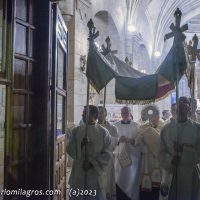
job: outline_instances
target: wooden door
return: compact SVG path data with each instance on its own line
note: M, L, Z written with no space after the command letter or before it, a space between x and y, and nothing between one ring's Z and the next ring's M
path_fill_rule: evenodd
M53 51L52 62L53 60L52 69L52 124L53 138L52 136L53 144L52 152L53 160L53 171L54 175L53 180L53 188L61 191L61 195L55 197L55 199L62 200L66 199L66 112L67 94L66 90L67 84L66 86L67 81L66 77L67 77L67 53L68 48L67 35L67 29L65 25L64 21L57 5L58 4L53 4L53 47Z
M29 183L28 179L31 174L27 174L32 166L32 158L34 150L33 147L36 138L33 136L35 135L33 118L34 114L33 103L35 94L33 86L33 73L35 65L35 61L33 49L33 37L35 29L33 18L33 0L15 0L14 3L14 41L13 48L14 46L13 59L13 76L11 100L11 124L12 130L10 135L11 139L10 144L9 172L11 176L9 181L12 188L20 188L29 187Z
M48 74L45 72L48 71L48 63L45 63L49 55L48 49L49 37L48 22L49 24L49 1L47 0L42 1L38 0L8 0L9 4L9 9L11 16L9 20L9 29L13 34L13 38L8 42L12 43L12 49L8 49L9 56L12 57L12 79L12 84L10 88L10 95L8 99L7 105L10 111L7 115L7 119L6 154L5 181L5 189L27 189L36 190L42 189L44 190L49 189L48 175L49 177L48 162L48 155L47 150L49 141L48 140L48 132L45 128L45 122L47 125L47 109L48 101L47 96L48 86ZM6 196L4 197L10 200L15 199L24 199L26 198L22 195L17 194L12 196ZM48 198L47 196L40 197L32 195L29 199L40 199L44 200ZM38 18L42 16L42 20Z

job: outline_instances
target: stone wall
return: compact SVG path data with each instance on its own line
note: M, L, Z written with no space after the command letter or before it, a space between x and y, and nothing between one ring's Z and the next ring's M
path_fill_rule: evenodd
M69 45L69 50L68 73L67 77L68 79L68 90L67 88L68 96L67 109L68 117L67 115L68 123L68 128L78 124L81 118L82 114L83 106L86 105L86 94L87 82L85 74L80 68L81 64L81 57L85 55L87 56L88 50L88 40L87 42L88 34L88 30L87 23L91 17L91 2L87 0L82 0L70 1L66 0L66 5L61 4L60 6L62 10L63 16L66 23L68 29ZM68 2L71 9L67 13L66 9ZM72 11L73 8L73 13Z

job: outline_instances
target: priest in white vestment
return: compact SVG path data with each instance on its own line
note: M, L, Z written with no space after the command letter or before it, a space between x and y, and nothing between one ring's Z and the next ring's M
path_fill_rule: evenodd
M140 200L158 200L159 198L160 187L162 176L162 174L158 159L159 146L160 138L160 133L161 129L164 125L164 120L160 119L160 115L158 107L154 105L150 105L146 107L146 109L148 114L149 122L141 126L140 127L139 133L136 139L135 140L135 145L141 147L142 159L142 164L140 176Z
M87 137L85 137L86 129L86 107L84 107L83 114L82 116L84 124L80 125L72 130L71 139L67 147L67 151L70 156L74 159L71 173L69 181L70 189L70 199L89 200L106 200L106 191L107 183L106 170L113 156L109 149L115 143L127 142L127 139L125 137L121 137L114 140L112 138L108 132L108 130L103 127L96 122L98 115L98 107L90 105L89 108L89 119L87 133ZM87 153L85 154L85 148ZM86 194L85 196L82 194Z
M81 193L76 197L72 191L70 194L70 199L76 199L83 200L81 199L94 200L106 200L106 175L105 170L110 160L112 155L107 150L111 142L111 138L107 130L95 122L97 118L98 114L98 108L95 106L89 106L89 123L87 133L87 138L85 138L85 133L86 125L84 124L77 127L72 130L72 137L68 145L67 150L68 154L74 159L70 178L69 183L71 191L83 190L90 193L84 197ZM86 106L83 112L83 121L86 122ZM85 158L85 145L87 150L86 159Z
M106 108L102 107L103 106L98 106L99 112L98 119L98 123L108 130L111 137L111 143L108 149L112 152L113 156L112 156L106 169L107 182L106 193L107 200L116 200L116 190L115 177L114 160L114 155L113 153L115 149L119 139L118 140L117 128L106 120L107 112Z
M120 200L138 200L139 198L139 178L141 163L141 158L140 147L136 147L131 143L136 137L138 133L139 125L131 120L130 115L130 109L127 107L123 107L121 110L122 121L120 121L114 124L117 127L119 136L126 136L130 142L126 144L119 144L117 147L116 152L115 167L115 171L117 190L117 199Z
M173 174L172 182L170 187L168 200L199 200L200 198L199 194L200 186L199 172L196 164L200 162L200 125L197 123L188 119L188 113L190 110L189 100L185 97L180 97L178 103L178 111L177 120L173 120L164 127L161 132L161 137L159 154L161 166L167 170L168 172Z

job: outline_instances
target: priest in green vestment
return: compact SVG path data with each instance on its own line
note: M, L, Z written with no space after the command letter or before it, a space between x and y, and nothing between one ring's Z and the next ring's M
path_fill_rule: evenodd
M86 129L86 107L84 108L82 117L84 123L73 129L71 139L69 142L67 149L68 154L74 159L71 173L69 181L70 189L70 199L83 200L107 200L106 197L107 176L106 173L107 168L113 156L110 150L110 148L113 144L115 147L117 143L122 143L127 142L125 137L116 138L115 140L111 137L107 129L95 122L98 116L98 107L91 105L89 107L89 117L87 131L87 137L85 137ZM81 193L77 194L81 189L87 195L82 195ZM85 155L85 149L86 151L86 158Z

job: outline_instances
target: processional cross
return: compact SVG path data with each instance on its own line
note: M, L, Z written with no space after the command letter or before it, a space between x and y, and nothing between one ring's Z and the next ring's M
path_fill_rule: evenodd
M111 52L112 54L116 54L119 52L116 50L111 50L111 41L109 36L108 36L105 41L106 43L106 48L103 44L102 47L102 54L105 56L109 53Z
M84 148L85 151L84 156L84 162L87 162L88 160L87 150L88 140L88 131L89 115L89 97L90 85L88 77L87 79L87 100L86 105L87 103L86 116L86 122L85 133L84 137L82 141L86 142L85 143ZM91 48L93 48L94 43L94 39L96 39L99 35L99 31L96 31L96 27L95 29L94 24L92 20L91 18L88 23L87 24L87 25L89 29L89 34L88 38L89 42L89 52ZM87 174L85 171L84 176L84 189L86 189L87 181ZM84 196L84 200L86 199L86 196Z
M174 37L174 39L173 46L177 45L179 42L183 42L184 41L186 37L183 33L184 31L188 30L188 25L186 24L180 27L180 25L182 13L178 7L174 14L175 20L175 26L173 22L170 26L170 29L173 31L169 33L164 36L164 41L172 37ZM179 78L179 71L177 66L177 62L175 59L176 75L176 102L178 102L178 97L179 93L178 88ZM176 60L176 56L175 54L175 58ZM174 53L179 53L177 52L176 52Z
M189 56L190 54L190 59L192 62L196 62L196 57L199 61L200 59L200 49L197 49L199 39L198 38L196 34L195 34L192 39L192 41L190 41L188 47L187 45L188 51ZM193 42L193 46L192 44Z
M119 52L116 50L111 50L111 41L109 35L105 40L106 44L106 48L103 43L102 48L102 52L101 53L105 56L109 53L116 54ZM106 86L104 89L104 95L103 106L105 109L106 99Z
M176 96L177 112L177 116L179 116L179 107L178 103L179 93L179 70L177 64L177 57L178 50L176 46L179 45L177 44L184 41L186 37L183 33L184 31L188 30L188 25L186 24L180 27L180 25L182 13L178 7L174 14L175 20L175 26L173 23L170 25L170 29L173 31L165 35L164 40L165 41L170 38L173 37L174 37L174 39L173 46L176 48L174 53L176 54L175 56L175 60L174 62L176 70ZM176 188L178 183L177 174L178 167L176 164L175 171L172 173L176 174L176 180L175 178L176 184ZM178 132L179 131L175 130L177 133L177 140L173 142L177 142L179 145L179 139ZM177 187L176 189L176 198L174 199L177 199L177 195L178 195L177 191ZM176 156L177 158L177 163L178 161L178 152Z
M90 49L94 48L94 41L99 35L99 31L96 31L96 27L94 25L94 21L93 23L92 19L90 19L87 24L87 25L89 29L89 34L88 38L89 42L89 52L90 50ZM91 88L90 90L90 86L88 78L87 80L87 110L86 119L87 119L86 121L88 122L89 116L89 106L88 108L89 102L90 94L92 90ZM88 124L88 123L86 123L86 129ZM87 136L87 131L86 134Z
M90 42L90 46L92 42L93 44L94 40L95 39L99 36L99 31L96 31L96 27L94 27L94 23L93 22L91 18L88 23L87 24L87 25L89 29L89 35L88 39Z
M191 95L194 99L195 82L195 65L196 59L200 60L200 49L197 49L199 39L198 38L196 34L195 34L192 39L192 41L190 41L188 46L187 47L188 53L190 57L191 65L192 63L190 71L188 72L189 82L191 91ZM193 42L193 46L192 44Z
M127 56L125 59L125 63L131 66L132 64L131 60L130 62Z
M182 13L178 7L174 14L175 20L175 26L173 22L170 26L170 28L172 32L169 33L165 35L164 40L165 41L170 38L173 37L174 37L174 43L172 44L177 44L177 42L182 41L184 41L186 37L183 33L184 31L188 30L188 25L186 24L180 27L180 25Z

